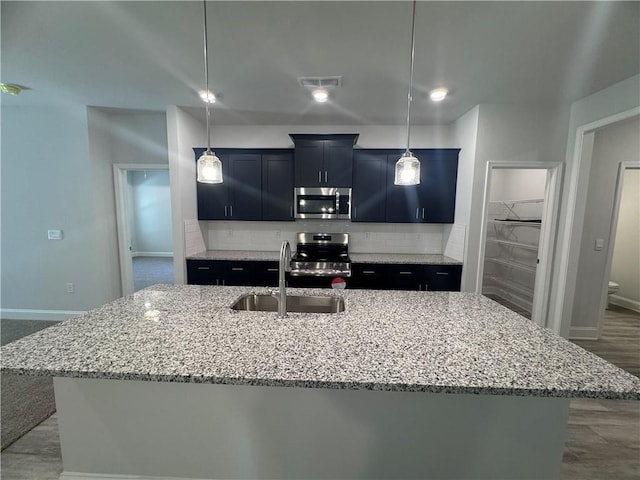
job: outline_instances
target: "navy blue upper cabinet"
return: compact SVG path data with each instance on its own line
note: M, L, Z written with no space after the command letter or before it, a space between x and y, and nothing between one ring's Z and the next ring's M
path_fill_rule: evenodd
M421 204L424 209L424 216L423 221L429 223L454 223L457 174L459 149L432 149L420 151L421 171L420 198Z
M387 191L386 222L395 223L454 223L458 159L459 149L413 149L413 153L420 161L420 184L415 186L401 186L393 184L395 164L403 151L390 152L387 159Z
M295 145L295 186L316 187L352 187L352 179L353 146L358 138L358 134L335 134L327 135L305 134L289 134Z
M359 150L355 149L353 155L353 179L352 202L352 215L351 220L355 222L386 222L385 217L387 198L387 151L375 150Z
M198 219L203 220L223 220L228 219L229 207L230 201L228 176L229 178L229 165L228 156L220 152L215 153L222 162L224 183L218 184L208 184L196 182L197 196ZM194 148L196 161L206 149L202 148Z
M292 220L293 192L293 152L289 150L257 149L216 149L216 154L222 162L224 180L222 184L205 184L197 182L198 220ZM196 159L202 154L204 148L194 148Z
M293 220L293 151L284 151L265 154L262 155L262 192L263 220L272 221L289 221Z

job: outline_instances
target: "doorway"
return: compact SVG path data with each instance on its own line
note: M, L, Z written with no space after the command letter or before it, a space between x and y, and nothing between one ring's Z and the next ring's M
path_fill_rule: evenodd
M161 283L173 283L173 252L171 222L171 212L168 165L143 165L115 164L114 172L120 265L123 295L129 294L151 285Z
M478 291L542 326L546 327L551 265L551 250L556 232L558 194L560 182L560 164L501 162L489 162L487 169L480 258L480 266L478 274Z
M602 331L605 315L605 311L610 303L640 313L640 251L638 247L640 243L640 165L636 162L622 162L619 166L617 176L613 212L611 223L609 246L607 253L607 262L602 287L601 315L598 328L599 336ZM609 295L610 288L615 290Z

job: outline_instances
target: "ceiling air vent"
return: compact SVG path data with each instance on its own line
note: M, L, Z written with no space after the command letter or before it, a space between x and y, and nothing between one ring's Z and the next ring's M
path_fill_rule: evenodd
M328 76L324 77L298 77L299 84L303 87L316 88L324 88L337 87L341 86L342 76Z

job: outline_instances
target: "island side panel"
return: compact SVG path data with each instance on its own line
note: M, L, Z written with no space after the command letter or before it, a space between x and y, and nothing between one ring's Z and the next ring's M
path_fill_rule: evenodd
M424 478L475 479L479 477L513 480L519 478L555 479L559 477L565 436L569 400L564 398L519 397L481 395L293 388L85 379L54 378L64 470L61 479L77 478L74 473L88 474L97 479L111 475L216 479L381 478Z

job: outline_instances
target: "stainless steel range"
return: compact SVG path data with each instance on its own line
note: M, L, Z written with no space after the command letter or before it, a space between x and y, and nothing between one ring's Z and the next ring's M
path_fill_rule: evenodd
M297 233L297 250L291 261L291 276L323 276L328 277L342 276L347 277L351 276L351 262L348 253L349 234L341 233Z

